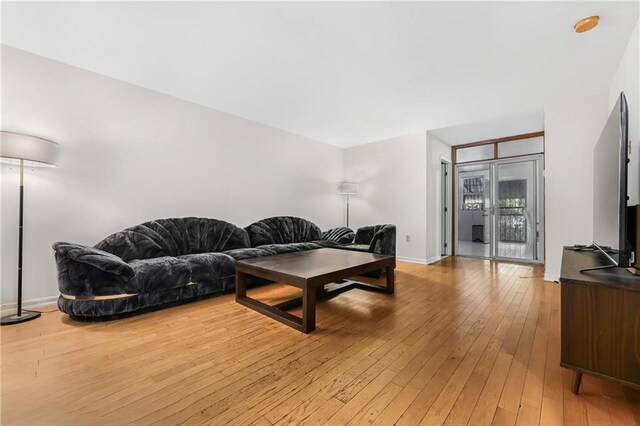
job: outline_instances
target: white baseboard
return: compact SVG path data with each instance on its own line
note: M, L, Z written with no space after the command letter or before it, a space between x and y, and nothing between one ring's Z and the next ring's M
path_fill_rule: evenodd
M56 296L52 296L34 299L23 301L23 308L36 308L54 304L58 298L57 294ZM11 302L0 305L0 310L3 314L7 312L10 312L16 309L17 302Z
M397 260L399 260L411 263L423 264L427 264L427 262L425 259L421 258L414 258L408 257L396 256Z
M399 260L407 262L421 264L426 265L434 263L441 260L446 257L441 256L437 256L429 259L420 258L416 258L397 256L396 258Z

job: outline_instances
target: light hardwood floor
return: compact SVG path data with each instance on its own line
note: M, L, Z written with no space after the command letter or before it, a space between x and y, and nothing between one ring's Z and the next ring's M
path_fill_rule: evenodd
M318 305L318 331L305 335L235 303L232 294L119 321L91 324L72 322L52 307L39 320L2 329L1 391L2 425L27 424L214 424L408 424L640 424L640 394L612 383L585 376L580 397L570 393L571 373L559 368L559 289L555 283L543 282L541 267L459 258L428 266L399 262L394 296L354 290ZM276 284L254 290L264 301L275 302L295 292L292 288Z

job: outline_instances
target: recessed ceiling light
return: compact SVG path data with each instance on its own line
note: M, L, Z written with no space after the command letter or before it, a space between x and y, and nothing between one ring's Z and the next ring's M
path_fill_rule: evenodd
M594 28L598 25L599 21L599 16L592 16L579 20L574 26L574 28L577 33L582 33L590 30Z

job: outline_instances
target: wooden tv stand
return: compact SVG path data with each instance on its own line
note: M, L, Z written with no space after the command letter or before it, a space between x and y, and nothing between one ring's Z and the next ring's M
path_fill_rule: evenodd
M584 373L616 381L624 385L640 389L640 277L634 276L622 267L581 273L578 269L605 264L606 260L602 253L593 251L578 252L565 248L563 252L561 279L561 366L575 371L572 390L576 395L579 391L582 375Z

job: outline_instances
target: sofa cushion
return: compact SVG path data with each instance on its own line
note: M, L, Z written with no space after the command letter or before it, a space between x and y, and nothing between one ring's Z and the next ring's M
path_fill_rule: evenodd
M353 243L355 244L349 244L341 246L341 248L350 250L368 252L370 251L370 248L368 244L357 244Z
M145 293L183 286L189 282L191 277L191 268L187 260L173 257L159 257L157 258L130 261L130 264L136 272L135 277L138 293Z
M229 255L221 253L200 253L180 256L178 259L186 261L191 269L191 275L189 281L190 284L197 283L218 281L221 278L235 275L235 260Z
M270 256L272 253L266 250L258 248L240 248L242 249L237 249L225 251L224 254L228 255L237 261L242 260L260 257Z
M319 227L313 223L302 218L289 216L279 216L261 220L250 225L245 228L249 236L251 247L257 247L270 244L283 244L309 242L321 239L321 232Z
M323 248L321 245L313 242L308 242L306 243L278 244L271 244L259 246L258 248L266 251L272 254L272 255L289 253L316 249Z
M339 243L335 241L321 240L315 240L317 241L312 241L313 244L316 244L322 246L320 247L331 248L340 245Z
M250 246L249 236L245 230L227 222L215 219L188 217L182 218L162 219L143 223L112 234L99 243L94 247L120 257L125 263L135 259L145 259L169 256L179 256L188 254L218 252Z

